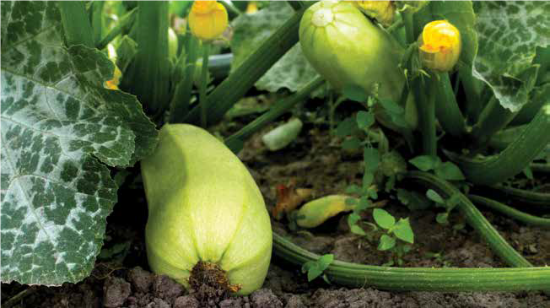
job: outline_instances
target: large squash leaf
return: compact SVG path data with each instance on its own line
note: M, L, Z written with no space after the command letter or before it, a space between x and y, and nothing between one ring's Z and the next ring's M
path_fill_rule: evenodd
M550 2L540 1L481 1L475 3L474 7L477 14L477 22L479 38L479 51L474 63L473 75L488 84L503 107L515 112L519 110L528 101L529 93L533 88L537 75L537 68L533 63L536 53L536 46L550 46Z
M157 135L153 124L147 119L135 97L121 92L104 89L103 82L112 78L114 66L100 51L82 46L64 47L59 11L55 2L13 2L1 1L1 91L1 227L1 282L17 281L26 284L60 285L64 282L76 282L89 275L102 244L107 217L117 199L115 182L111 178L108 166L129 166L151 151L155 146Z

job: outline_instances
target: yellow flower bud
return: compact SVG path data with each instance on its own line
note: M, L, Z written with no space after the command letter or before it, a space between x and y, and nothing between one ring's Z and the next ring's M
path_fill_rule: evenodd
M448 72L455 66L459 58L461 50L461 39L459 30L454 26L445 20L440 20L436 21L432 21L425 26L419 39L420 47L420 58L425 67L438 72Z
M394 4L390 1L348 1L355 5L358 8L365 14L370 17L375 19L379 22L386 27L392 24L394 19L395 13L395 8Z
M247 6L246 10L246 14L253 14L258 12L258 6L256 2L257 1L250 1Z
M118 86L120 82L120 79L122 75L122 73L119 68L115 65L114 76L113 74L113 79L109 80L104 83L104 87L108 89L114 90L118 90Z
M228 25L228 15L224 6L216 1L194 1L188 20L192 34L202 40L211 40L219 36L224 32Z

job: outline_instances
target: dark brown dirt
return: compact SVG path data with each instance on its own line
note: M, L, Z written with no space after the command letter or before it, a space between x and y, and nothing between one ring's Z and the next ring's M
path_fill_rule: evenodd
M46 307L50 308L73 307L105 307L190 308L207 306L168 277L152 274L147 269L142 230L146 219L146 208L142 194L124 187L120 192L120 202L109 219L106 248L119 243L130 243L126 253L98 261L92 276L77 284L69 284L59 287L32 287L29 293L13 307ZM327 284L320 279L307 283L306 276L299 271L274 257L264 287L245 297L222 297L207 304L218 307L283 308L314 307L340 308L349 307L423 307L465 307L476 308L511 307L550 308L550 298L540 292L473 292L465 293L421 292L389 292L368 287L351 289ZM286 183L292 178L296 179L297 187L312 188L316 197L343 192L348 185L361 182L361 153L343 153L335 140L327 137L327 132L306 126L300 138L288 148L276 153L265 152L258 135L249 140L240 156L250 169L262 191L270 210L276 203L275 186ZM415 242L410 252L403 257L404 266L440 267L447 266L470 267L505 267L469 226L456 231L449 226L438 225L434 220L439 208L411 212L390 196L382 196L389 201L384 208L397 217L409 217L415 234ZM315 230L289 231L286 221L272 223L274 231L293 239L298 245L318 253L333 253L336 259L367 264L380 265L388 261L389 255L376 249L376 243L350 234L344 217L339 215ZM506 239L532 263L538 265L550 265L550 231L542 229L524 226L512 220L487 211L482 211ZM27 287L14 284L2 286L2 303ZM451 213L451 226L462 221L458 213ZM129 212L136 214L130 223L124 213Z

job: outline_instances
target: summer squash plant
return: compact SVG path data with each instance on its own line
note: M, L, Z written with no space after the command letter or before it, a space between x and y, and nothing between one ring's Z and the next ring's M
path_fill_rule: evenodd
M511 186L516 176L550 175L550 31L548 2L332 1L321 2L273 1L253 14L227 13L227 2L166 2L160 1L108 2L99 6L85 2L1 1L1 27L1 281L55 286L89 277L104 241L107 217L117 202L118 172L141 172L149 213L146 231L147 258L153 272L166 274L187 287L204 282L199 278L214 274L223 293L247 294L262 286L272 253L307 272L308 281L321 277L332 284L360 287L367 285L389 290L462 291L493 291L550 290L550 267L533 265L507 242L477 208L483 206L526 224L548 228L550 219L532 214L522 204L549 209L550 195ZM379 251L389 251L391 262L383 266L348 263L311 253L272 231L268 213L258 186L237 156L247 139L312 96L323 100L328 130L342 142L342 150L363 153L362 179L340 194L319 196L291 214L296 228L315 228L344 213L351 233L377 243ZM439 213L437 222L448 226L458 216L469 225L509 268L397 268L415 241L409 218L397 218L384 207L387 202L401 202L411 210L428 209L434 202ZM288 94L230 136L219 139L209 132L253 88L269 92L284 91ZM288 126L265 139L275 151L291 143L308 123L297 111ZM341 120L339 112L342 106L354 105L353 114ZM494 200L489 191L508 196L511 205ZM188 20L183 28L176 27L167 16ZM116 21L101 16L106 8L118 14ZM219 56L220 51L231 48L232 57ZM228 24L232 24L234 35L228 44Z

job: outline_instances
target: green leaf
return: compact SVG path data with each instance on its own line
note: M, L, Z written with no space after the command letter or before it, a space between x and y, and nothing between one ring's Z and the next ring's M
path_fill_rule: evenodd
M363 187L364 190L368 190L369 186L370 187L374 180L374 174L370 172L365 172L363 175L362 183Z
M477 16L477 26L479 37L479 47L478 54L474 62L473 75L488 84L503 107L513 112L517 111L528 101L529 93L533 88L537 75L537 68L533 62L537 46L544 47L550 45L550 24L547 20L550 15L550 2L544 1L478 1L474 6Z
M255 48L279 28L294 12L292 8L285 2L281 1L272 1L265 8L254 14L242 14L233 20L232 25L234 29L234 33L231 43L231 47L234 57L231 70L234 71L239 65L245 61ZM258 89L273 92L286 88L294 93L319 75L310 65L303 55L300 44L296 44L278 61L268 70L264 76L257 81L255 85Z
M364 89L361 87L357 85L353 84L349 84L344 86L342 90L342 94L348 99L354 101L362 103L367 101L368 97L368 96Z
M369 172L373 172L377 169L380 162L380 155L378 149L369 147L365 147L363 155L364 159L365 166L365 170Z
M393 230L393 232L398 239L402 240L411 244L415 243L414 242L414 234L412 229L408 218L404 219L401 218L396 224Z
M395 246L396 242L396 239L393 237L383 234L380 239L378 248L376 248L380 251L385 251L391 249Z
M1 80L2 91L1 106L1 163L2 167L1 218L1 282L17 281L23 284L60 285L65 282L77 282L88 276L102 245L107 216L117 200L116 185L107 166L130 166L155 148L157 135L154 125L148 120L134 96L104 88L103 83L113 77L114 65L102 52L79 45L66 49L64 45L58 9L55 2L12 2L2 1L1 6L2 27Z
M349 117L351 118L347 118L339 123L336 129L335 134L336 136L343 137L351 135L357 130L357 126L356 122L353 118Z
M350 232L352 232L354 234L364 236L367 234L361 227L355 224L350 226Z
M382 209L377 208L373 210L373 217L376 223L381 227L385 229L389 229L393 227L395 224L395 218L390 214L386 211Z
M305 263L302 267L302 271L303 273L307 272L308 281L311 281L323 274L324 270L326 270L334 260L334 254L325 254L315 261L309 261Z
M409 162L420 170L423 171L429 171L434 169L440 162L439 158L437 157L426 155L421 155L423 156L418 156L410 160L409 161Z
M465 180L465 177L459 167L455 164L451 162L445 162L435 168L435 174L442 179L447 180L457 180L455 181L461 180Z
M374 124L375 120L374 114L369 112L363 111L359 111L357 115L357 124L360 129L365 130L369 129L370 127Z
M342 142L342 148L346 150L355 150L361 147L361 141L357 138L356 137L352 137L352 138L347 139Z
M443 198L435 191L431 189L429 189L426 194L427 198L439 204L444 204L445 202Z
M441 213L437 214L436 219L437 223L444 225L447 225L448 223L448 217L449 215L446 211L445 213Z
M359 194L361 193L361 189L358 185L352 184L346 188L346 193L349 194Z

